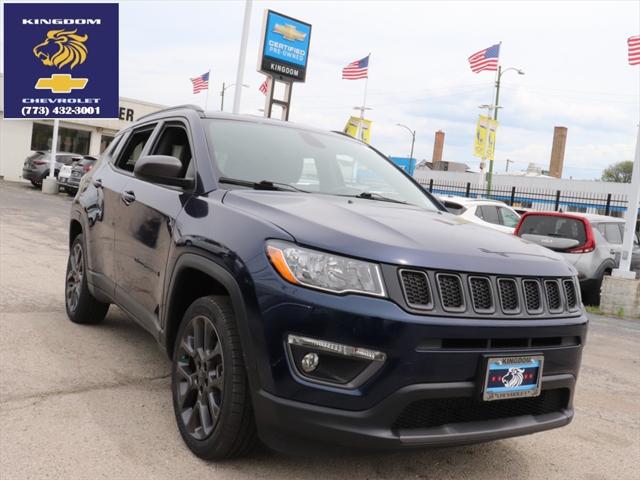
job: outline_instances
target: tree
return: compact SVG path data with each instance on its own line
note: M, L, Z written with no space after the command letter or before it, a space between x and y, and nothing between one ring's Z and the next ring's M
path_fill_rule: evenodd
M603 181L623 183L630 183L632 174L633 165L633 161L622 161L611 165L604 170L601 178Z

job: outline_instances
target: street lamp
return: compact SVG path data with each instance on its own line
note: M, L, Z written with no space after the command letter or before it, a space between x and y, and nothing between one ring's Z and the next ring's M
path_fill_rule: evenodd
M414 147L416 131L403 124L397 123L396 125L400 127L402 127L409 131L412 137L411 147L410 156L409 158L411 159L410 162L413 158Z
M220 91L221 99L221 105L220 110L224 112L224 98L226 90L230 88L235 86L236 84L225 85L223 81L221 92ZM251 85L244 84L243 82L242 87L249 88L250 86Z

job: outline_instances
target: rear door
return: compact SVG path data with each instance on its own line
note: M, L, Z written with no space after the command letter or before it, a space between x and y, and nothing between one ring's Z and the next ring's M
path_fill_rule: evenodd
M162 185L130 175L123 191L123 199L116 230L116 242L117 248L116 265L117 285L116 296L119 302L147 329L155 333L159 326L159 311L166 265L174 233L175 220L182 208L189 194L180 188ZM151 145L145 150L144 155L168 155L178 158L183 164L182 177L195 178L194 165L189 130L186 124L179 120L171 120L163 123L150 141Z

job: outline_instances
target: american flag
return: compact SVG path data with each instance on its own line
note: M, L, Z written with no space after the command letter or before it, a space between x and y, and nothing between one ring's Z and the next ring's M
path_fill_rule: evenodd
M628 38L628 60L630 65L640 65L640 35L635 35L637 36L632 36Z
M482 71L496 71L498 67L500 44L495 44L495 45L480 51L472 55L468 59L471 69L474 73L478 73Z
M342 71L342 79L354 80L357 79L368 78L368 71L369 55L361 59L353 62L344 67Z
M267 94L268 88L268 79L265 79L263 83L260 85L259 90L261 92L265 95Z
M209 84L209 76L210 72L201 75L195 78L190 79L193 85L193 94L196 94L202 91L208 90Z

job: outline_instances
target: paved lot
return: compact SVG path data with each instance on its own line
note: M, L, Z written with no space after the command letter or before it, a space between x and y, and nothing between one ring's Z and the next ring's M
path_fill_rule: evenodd
M79 326L69 323L64 312L63 287L67 247L66 225L70 199L64 195L48 198L25 184L0 182L0 476L1 480L36 478L180 479L202 474L211 479L375 479L379 478L458 479L639 479L640 450L640 322L593 317L576 399L577 418L564 429L476 446L384 455L344 455L337 458L306 459L273 453L262 447L251 458L220 464L206 463L196 458L185 448L174 424L168 378L169 364L153 339L112 306L106 321L100 326Z

